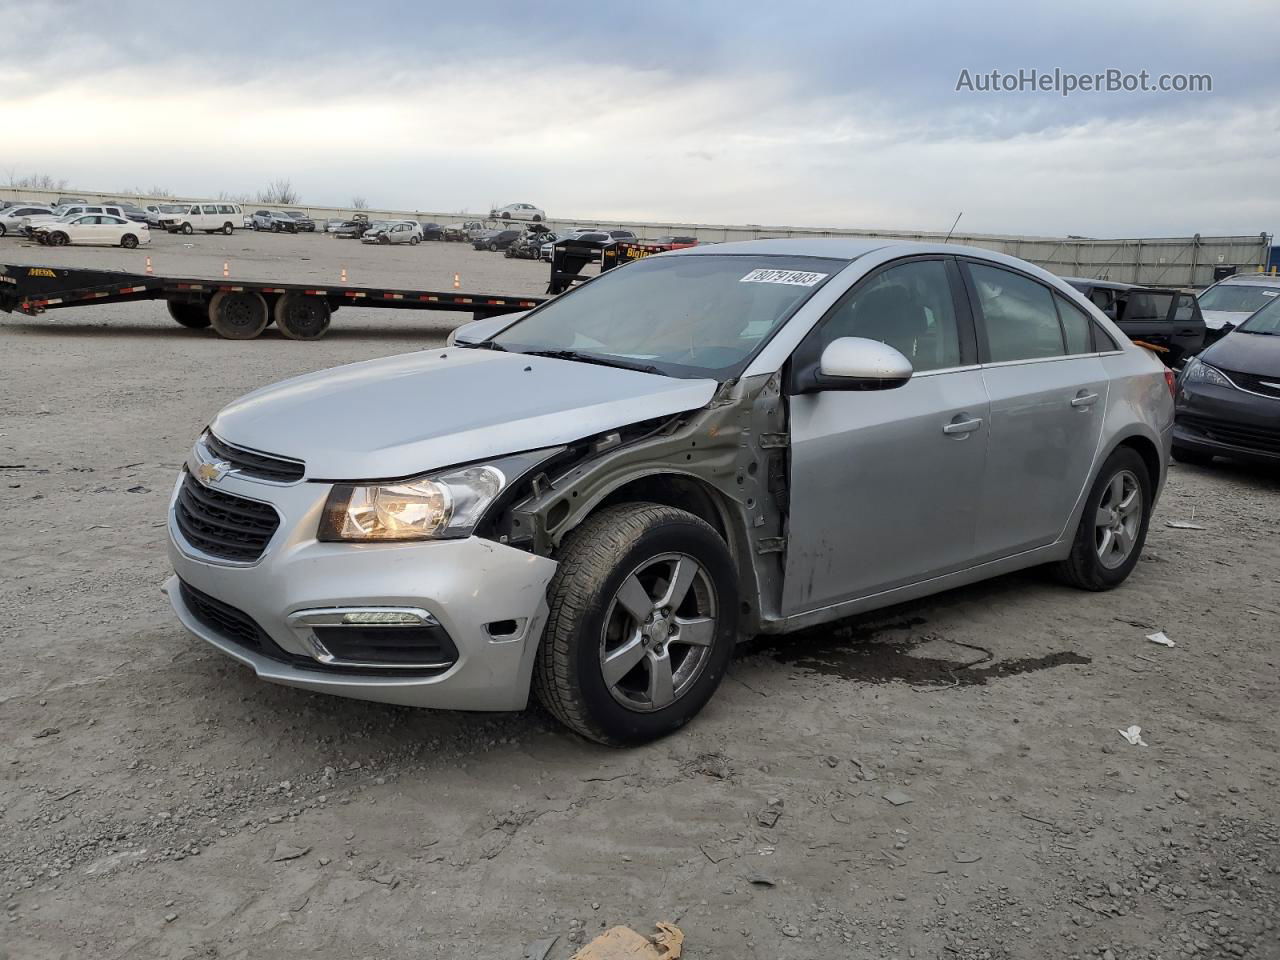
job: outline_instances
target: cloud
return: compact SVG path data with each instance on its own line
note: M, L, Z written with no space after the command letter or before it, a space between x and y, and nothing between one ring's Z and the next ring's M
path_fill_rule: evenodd
M0 169L43 170L85 189L153 181L190 195L254 191L276 176L290 177L308 202L341 204L358 192L379 205L439 212L518 200L537 202L556 216L944 230L962 209L962 229L1049 234L1134 235L1262 231L1276 222L1280 201L1247 186L1269 176L1280 120L1261 78L1271 75L1280 28L1253 11L1245 31L1230 5L1085 3L1045 10L985 2L935 7L908 0L889 6L646 3L556 14L545 7L451 8L398 1L356 8L338 3L177 5L125 1L0 7L26 57L0 60L1 117L7 133ZM1030 68L1087 72L1109 68L1214 74L1211 94L967 94L954 91L959 71Z

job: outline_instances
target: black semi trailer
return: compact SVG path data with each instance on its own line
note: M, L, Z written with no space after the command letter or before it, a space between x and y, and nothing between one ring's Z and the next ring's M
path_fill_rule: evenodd
M240 340L256 338L273 320L283 336L300 340L316 340L327 331L333 311L342 306L467 312L476 319L532 309L544 299L486 294L323 285L162 277L111 271L23 265L0 265L0 309L34 316L50 310L129 301L164 300L174 321L189 328L211 328L222 337Z

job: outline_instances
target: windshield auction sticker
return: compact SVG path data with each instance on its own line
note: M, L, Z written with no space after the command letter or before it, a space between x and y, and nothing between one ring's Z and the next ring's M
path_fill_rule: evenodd
M739 282L766 283L793 285L812 287L829 275L823 273L783 270L777 269L757 269L742 277Z

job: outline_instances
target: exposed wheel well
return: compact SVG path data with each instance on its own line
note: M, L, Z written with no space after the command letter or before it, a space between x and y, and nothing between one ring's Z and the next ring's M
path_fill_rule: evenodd
M641 478L627 483L611 493L593 509L592 514L612 505L629 502L650 502L681 509L691 513L710 524L733 549L733 538L728 535L725 516L719 500L719 495L696 479L675 475L655 475Z

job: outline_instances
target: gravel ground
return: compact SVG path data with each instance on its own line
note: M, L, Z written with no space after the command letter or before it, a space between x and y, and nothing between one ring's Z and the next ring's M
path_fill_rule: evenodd
M443 714L335 699L265 684L181 631L158 590L166 574L163 519L169 491L188 443L220 406L256 386L308 370L436 345L459 316L343 309L325 340L228 342L172 324L161 305L141 303L0 319L0 654L0 900L0 958L519 958L531 942L556 937L549 958L561 960L605 926L675 921L686 932L686 958L1070 958L1280 957L1280 841L1276 649L1280 617L1280 473L1251 467L1173 468L1141 562L1124 588L1096 596L1068 590L1032 570L790 638L748 644L705 714L680 734L642 749L609 751L567 735L535 707L520 715ZM547 268L445 244L375 250L342 240L247 235L159 239L150 253L160 273L218 276L227 257L234 276L297 281L348 269L351 282L448 287L457 271L466 290L540 293ZM0 261L140 268L142 252L46 249L3 239ZM1139 723L1147 746L1129 745L1117 730ZM1176 640L1170 649L1143 639L1158 629ZM1204 530L1170 529L1168 520L1194 520Z

